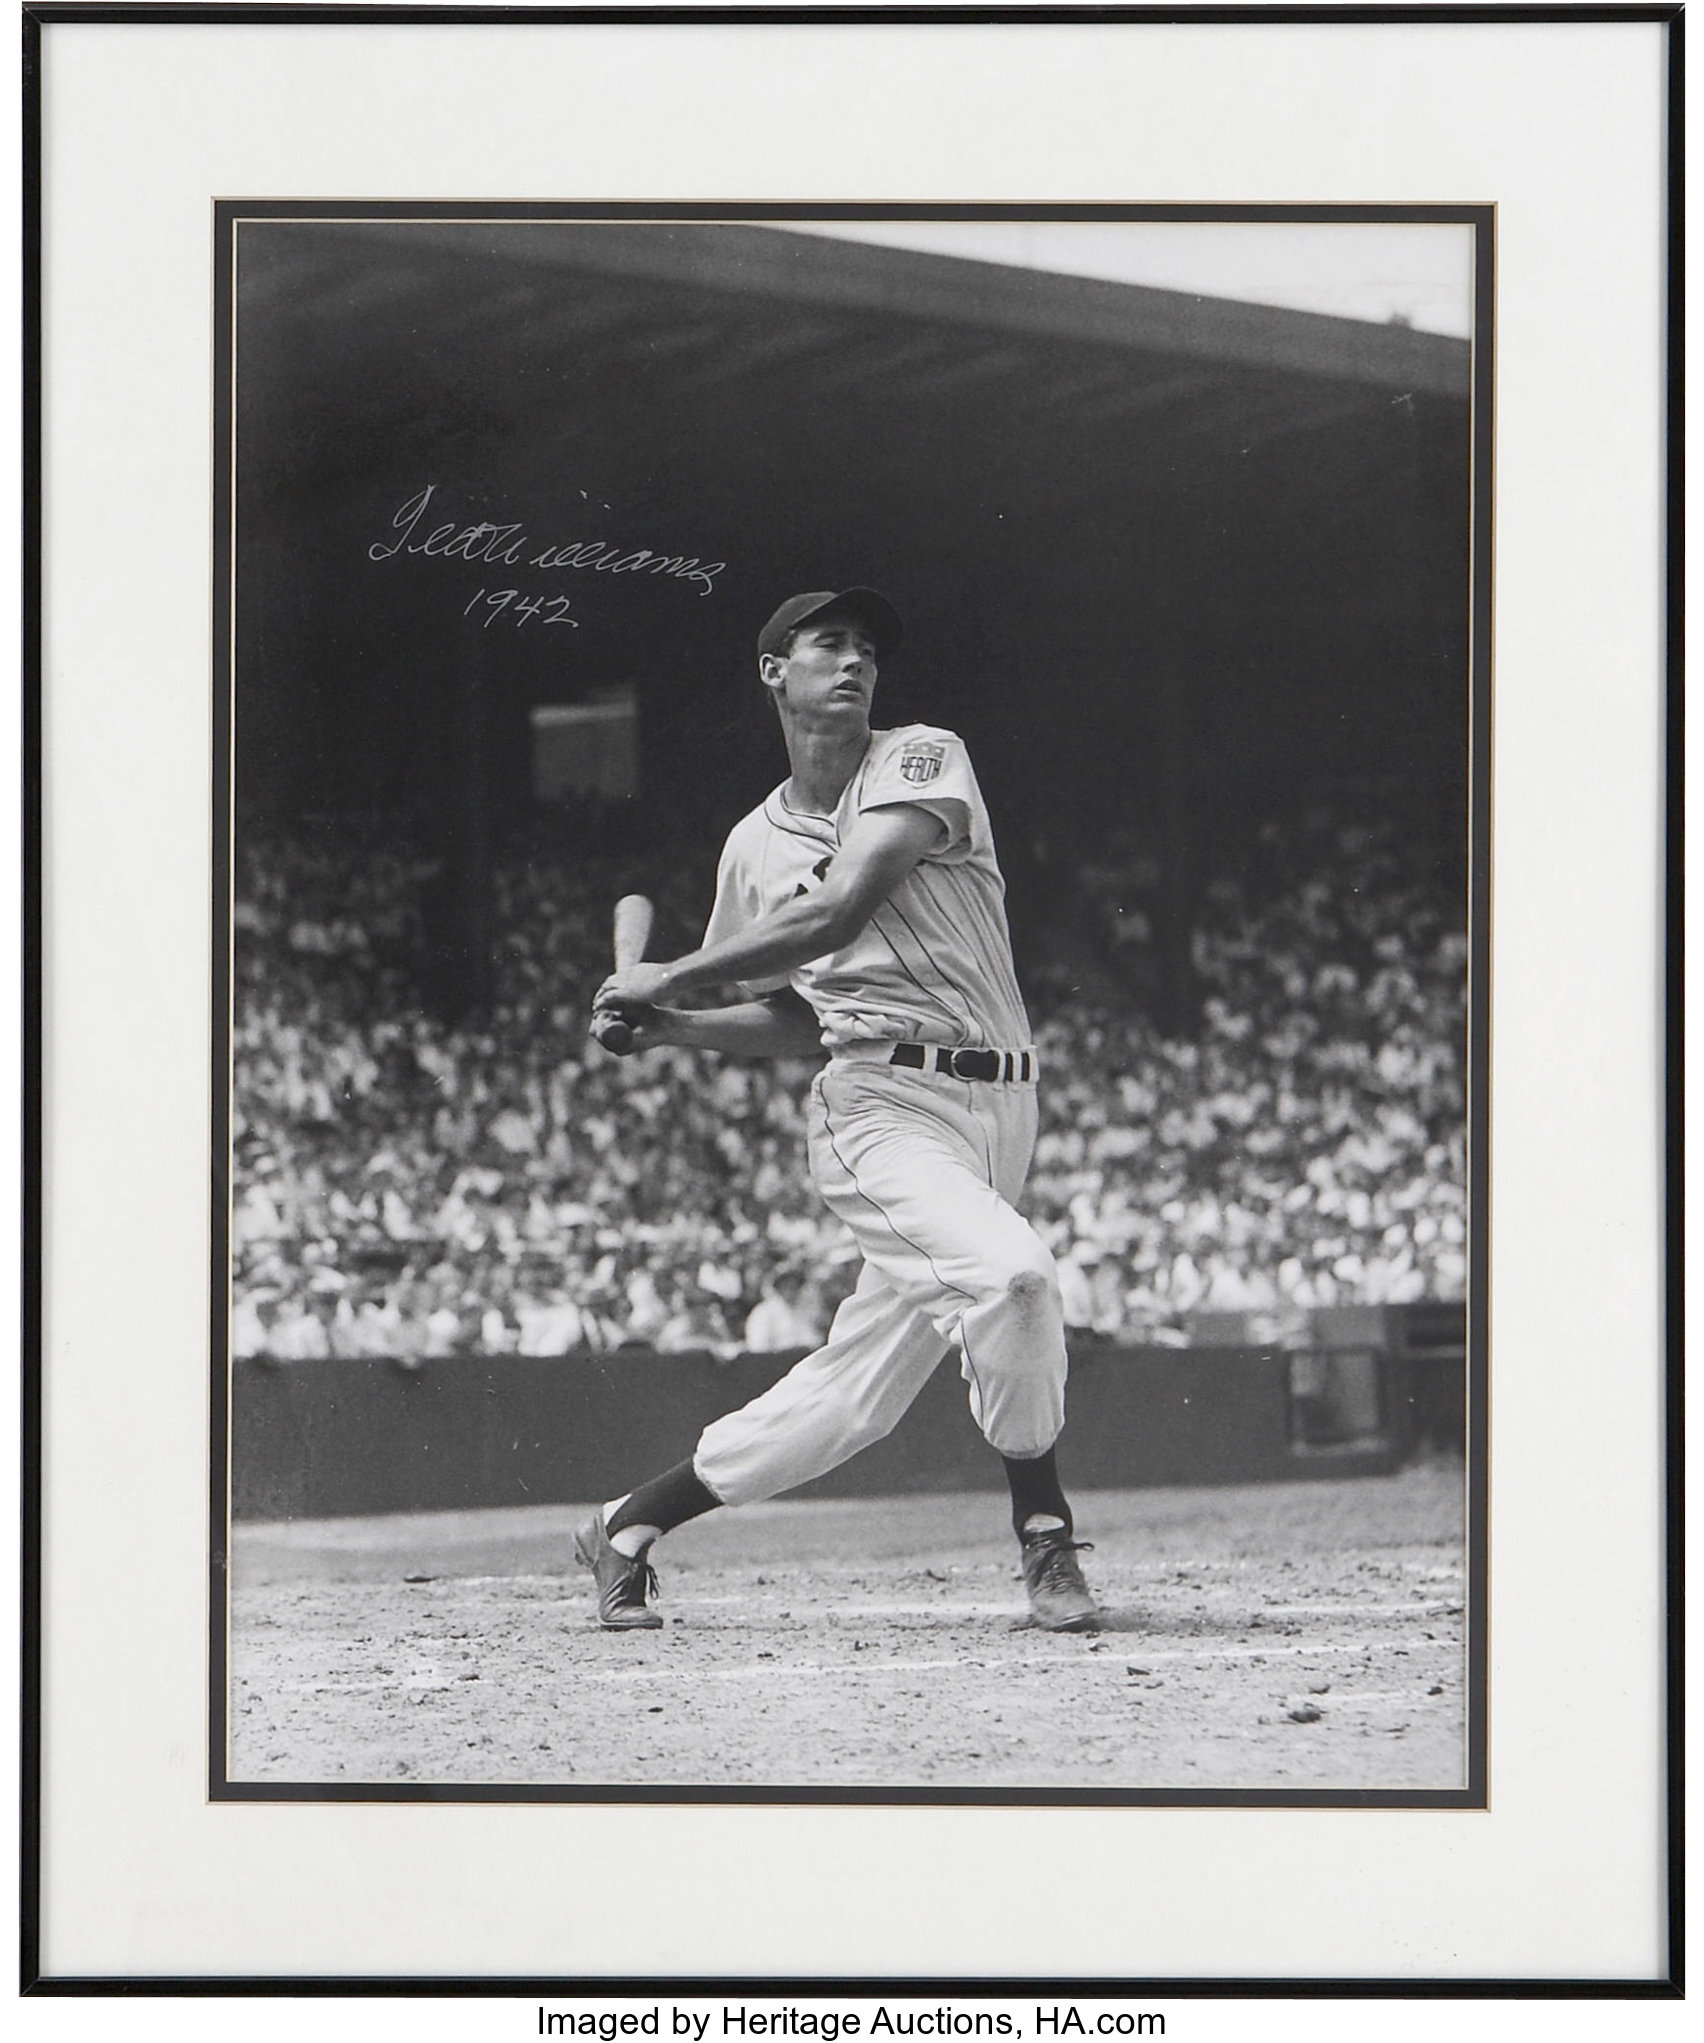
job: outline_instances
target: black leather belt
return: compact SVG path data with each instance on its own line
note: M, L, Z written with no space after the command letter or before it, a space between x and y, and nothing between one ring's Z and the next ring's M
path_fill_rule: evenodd
M1029 1082L1034 1075L1035 1062L1029 1051L1016 1052L974 1048L951 1049L903 1042L893 1049L890 1059L892 1065L922 1070L931 1069L940 1074L962 1079L995 1082Z

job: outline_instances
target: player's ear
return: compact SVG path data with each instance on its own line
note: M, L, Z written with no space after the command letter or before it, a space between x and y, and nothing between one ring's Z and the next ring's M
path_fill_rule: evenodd
M768 653L760 656L759 673L762 684L773 693L779 693L783 685L785 673L785 661L780 654Z

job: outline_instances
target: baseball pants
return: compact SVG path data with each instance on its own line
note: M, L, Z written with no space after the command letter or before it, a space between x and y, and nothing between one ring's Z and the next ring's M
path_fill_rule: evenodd
M1034 1084L969 1081L893 1067L882 1060L837 1054L812 1085L809 1161L825 1203L851 1230L866 1261L856 1287L837 1312L826 1342L759 1398L705 1428L693 1460L699 1479L727 1505L762 1500L825 1473L892 1429L950 1347L959 1346L972 1414L991 1446L1004 1456L1031 1457L1047 1451L1063 1427L1066 1356L1062 1304L1052 1255L1015 1208L1035 1145L1038 1109Z

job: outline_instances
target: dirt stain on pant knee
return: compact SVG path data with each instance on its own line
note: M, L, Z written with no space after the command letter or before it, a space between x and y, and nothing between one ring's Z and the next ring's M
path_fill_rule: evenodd
M1039 1317L1058 1299L1057 1288L1046 1273L1033 1269L1023 1269L1013 1274L1007 1283L1006 1292L1013 1304L1032 1317Z

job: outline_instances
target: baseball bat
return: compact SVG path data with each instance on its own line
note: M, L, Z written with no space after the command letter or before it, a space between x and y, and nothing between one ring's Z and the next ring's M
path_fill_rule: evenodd
M649 941L654 920L654 904L649 898L637 893L620 897L615 906L612 929L612 946L615 969L619 971L642 960ZM632 1025L618 1014L610 1014L596 1023L593 1032L600 1045L612 1054L625 1055L634 1046Z

